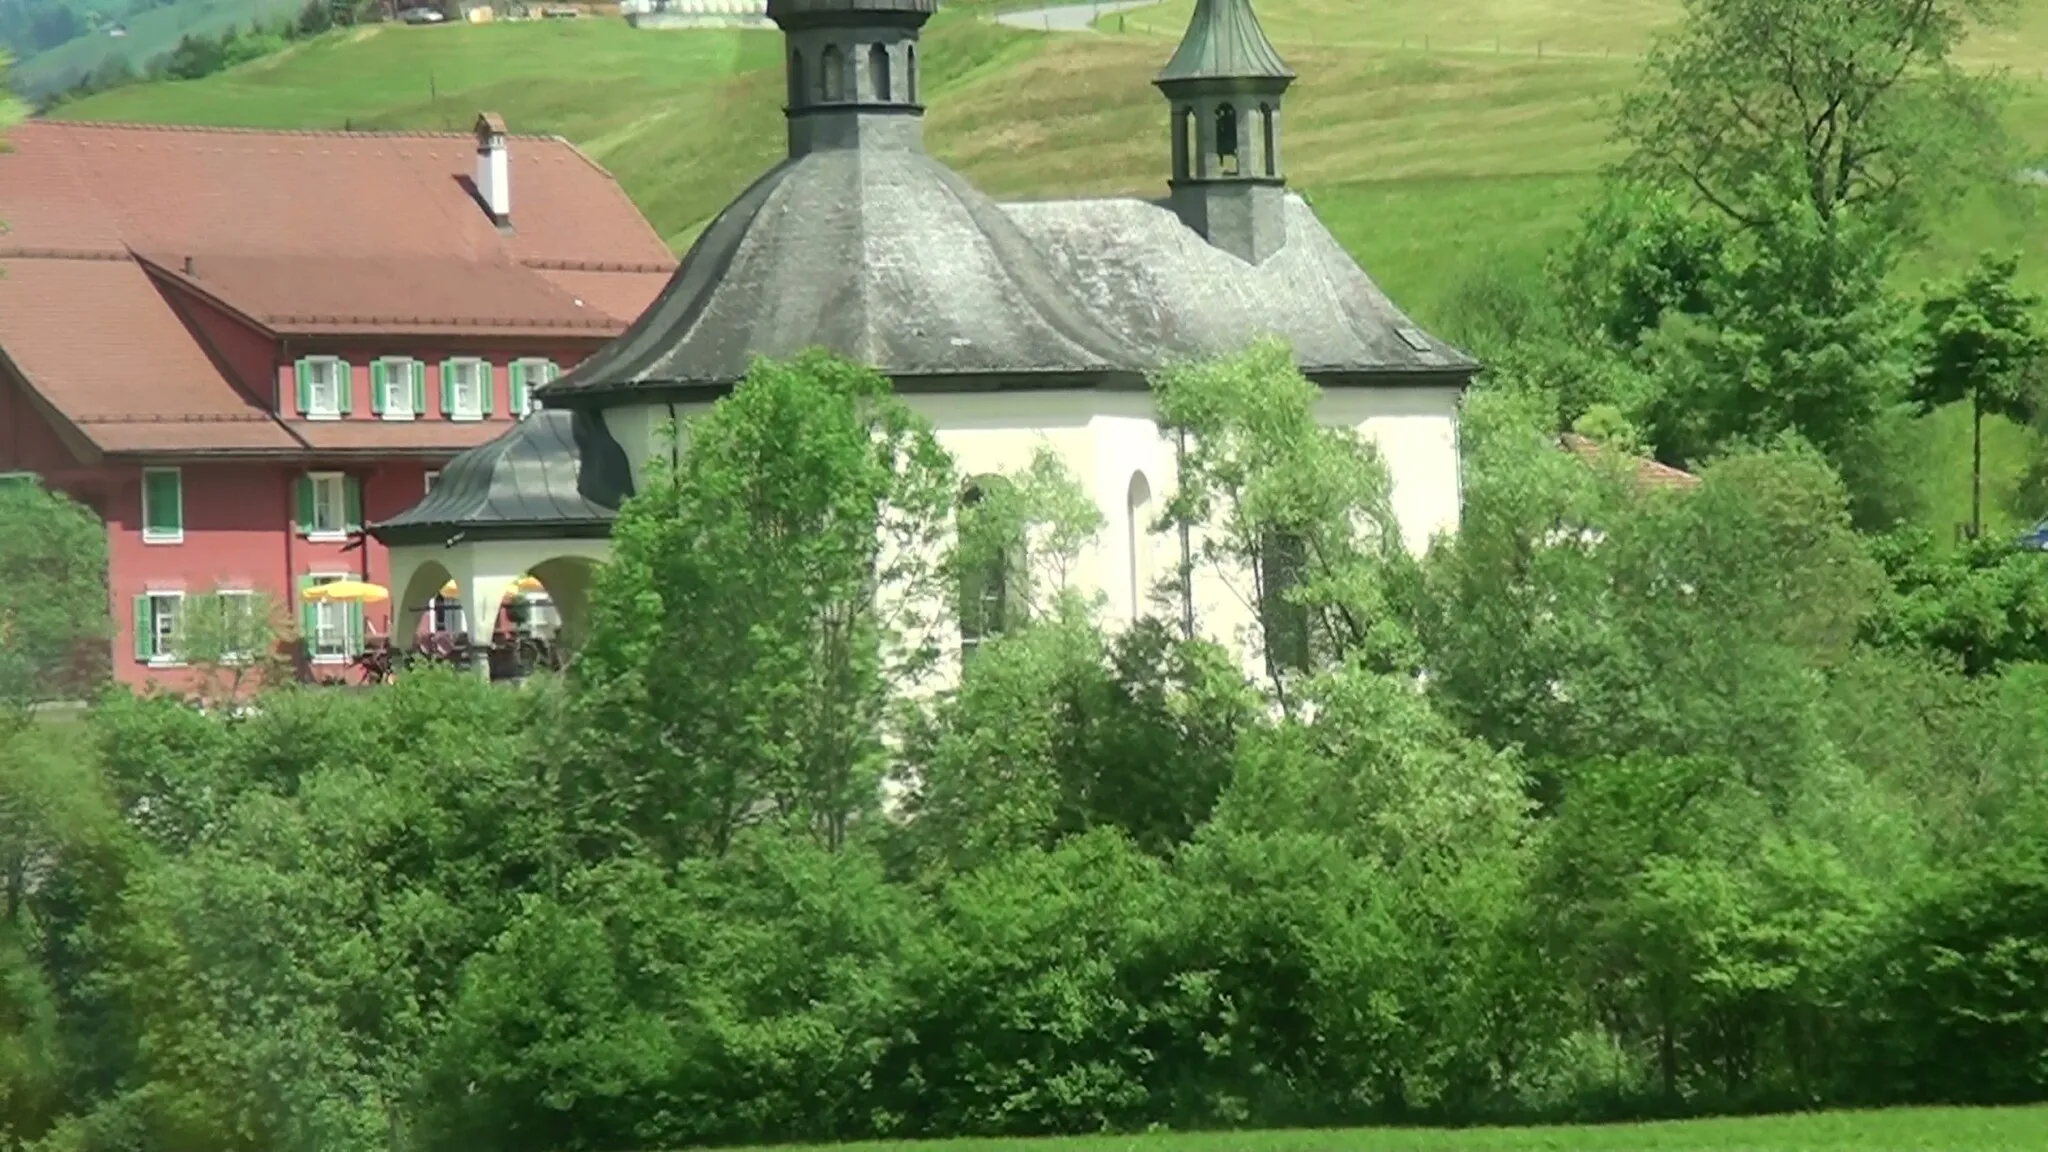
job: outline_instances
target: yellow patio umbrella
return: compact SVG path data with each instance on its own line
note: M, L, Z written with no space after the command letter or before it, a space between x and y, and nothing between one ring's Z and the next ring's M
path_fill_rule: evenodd
M543 583L531 575L524 575L518 579L508 591L508 595L512 592L534 592L543 590ZM441 587L440 594L443 598L459 598L460 590L455 581L450 580Z
M364 603L380 603L389 599L389 591L381 585L350 579L309 586L303 593L303 599L310 602Z

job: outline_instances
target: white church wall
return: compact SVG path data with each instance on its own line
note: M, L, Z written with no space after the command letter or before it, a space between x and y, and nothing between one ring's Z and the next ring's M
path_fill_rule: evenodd
M1104 513L1104 530L1071 570L1074 588L1101 597L1109 625L1122 627L1143 612L1178 621L1181 606L1156 600L1158 586L1176 575L1184 555L1179 533L1148 531L1177 484L1175 442L1158 430L1149 393L1078 391L904 394L905 401L927 419L965 477L1023 472L1041 447L1049 447ZM1454 388L1326 389L1317 412L1324 423L1354 428L1379 447L1392 476L1395 511L1407 546L1419 554L1438 533L1457 531L1461 505L1458 424L1460 393ZM1194 610L1204 635L1241 653L1249 671L1261 671L1254 582L1250 573L1203 566L1194 571ZM630 406L606 411L606 423L632 465L636 485L644 484L649 459L672 451L664 430L671 419L687 420L709 406ZM1133 518L1133 478L1142 478L1143 506Z

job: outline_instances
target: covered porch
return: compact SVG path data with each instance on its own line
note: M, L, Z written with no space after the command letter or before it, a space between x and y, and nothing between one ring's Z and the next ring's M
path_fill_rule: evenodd
M392 626L387 663L392 667L423 659L461 664L492 679L516 679L539 667L563 667L588 634L595 571L610 555L609 533L619 505L631 492L631 476L623 454L589 417L544 408L529 415L503 435L452 460L432 492L407 512L367 528L389 551Z

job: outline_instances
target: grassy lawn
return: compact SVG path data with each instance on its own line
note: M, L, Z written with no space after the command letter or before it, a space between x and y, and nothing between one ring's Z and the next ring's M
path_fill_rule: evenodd
M1852 1152L2028 1152L2048 1148L2048 1108L2007 1109L1913 1109L1876 1112L1849 1112L1626 1125L1456 1130L1364 1130L1181 1134L1034 1140L979 1140L892 1144L845 1145L805 1152Z
M1491 264L1532 272L1596 190L1598 169L1616 155L1607 120L1652 36L1679 11L1675 0L1259 0L1260 17L1301 76L1289 100L1287 156L1291 179L1386 289L1426 324L1439 323L1464 281ZM685 248L707 221L783 151L778 35L759 31L638 32L615 20L423 28L381 27L339 33L216 77L101 94L62 109L60 116L263 126L462 129L479 108L503 112L515 130L562 133L612 170L673 247ZM976 17L1010 0L956 1L930 25L924 58L931 149L995 196L1162 194L1166 175L1166 113L1151 82L1194 2L1176 0L1100 20L1109 35L1048 35L995 27ZM1900 272L1905 285L1951 272L1985 249L2021 249L2031 286L2048 291L2048 190L2015 188L1976 197L1944 221L1932 244ZM2033 156L2048 156L2048 4L2024 4L2016 27L1973 37L1965 54L1975 63L2009 68L2019 94L2013 121ZM1967 449L1967 423L1946 412L1926 423L1930 445L1946 462L1927 477L1942 533L1967 511ZM2031 449L2025 434L1999 425L1987 450L1996 477L2012 476Z

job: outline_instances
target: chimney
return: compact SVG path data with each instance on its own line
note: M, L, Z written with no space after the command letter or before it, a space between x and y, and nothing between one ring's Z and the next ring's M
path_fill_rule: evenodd
M501 227L509 226L510 219L509 166L504 118L495 113L484 112L479 115L474 126L477 143L477 165L475 184L478 196L495 224Z

